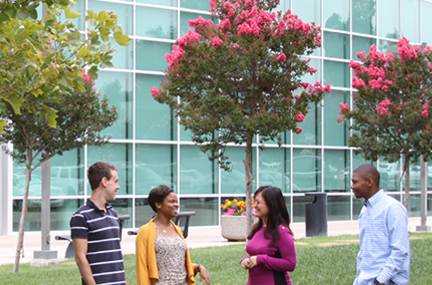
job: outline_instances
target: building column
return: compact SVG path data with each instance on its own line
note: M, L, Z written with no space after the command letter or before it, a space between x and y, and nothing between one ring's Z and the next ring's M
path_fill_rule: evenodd
M13 178L12 173L13 163L11 157L2 150L0 150L0 235L8 235L12 233L12 218L13 220L12 211L12 200Z

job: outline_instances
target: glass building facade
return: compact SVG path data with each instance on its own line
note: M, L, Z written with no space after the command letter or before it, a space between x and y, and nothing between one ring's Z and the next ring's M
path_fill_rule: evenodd
M170 53L175 40L189 31L188 20L200 17L210 19L208 0L142 0L108 1L82 0L73 9L82 13L86 10L115 10L125 33L133 39L128 47L118 46L113 59L114 68L101 69L96 85L117 107L119 118L115 125L103 132L111 137L110 143L100 147L91 146L68 152L51 160L51 230L68 230L71 215L92 193L86 178L86 168L97 161L108 161L117 166L121 187L113 204L119 214L129 214L131 218L125 223L125 228L136 228L147 222L153 213L146 200L150 189L161 184L169 185L178 193L181 211L195 211L197 215L191 219L191 226L204 226L219 225L221 206L227 198L245 198L244 146L228 145L226 153L232 162L232 172L223 171L194 145L188 132L182 129L169 106L159 104L152 98L149 89L159 85L166 67L165 53ZM413 44L432 43L432 2L424 0L282 0L277 11L290 9L304 21L314 21L322 27L322 47L309 56L311 66L319 70L315 75L306 75L303 81L332 85L332 93L325 96L321 103L313 106L301 126L304 130L301 136L291 132L285 133L282 149L275 143L267 143L264 151L258 148L259 136L255 142L253 156L253 188L263 185L275 185L282 189L293 222L305 222L305 205L311 200L303 193L318 192L328 193L328 221L345 221L357 219L363 201L353 198L350 187L351 173L359 164L368 163L347 146L349 132L345 126L336 122L339 112L339 103L344 102L352 106L351 70L348 66L351 59L357 60L356 52L367 51L373 43L382 53L395 44L401 36L407 37ZM384 161L374 162L382 175L381 186L401 201L404 197L404 182L399 180L402 161L390 164ZM23 166L14 164L9 176L13 177L10 199L12 203L8 217L12 222L12 231L18 231L24 179ZM30 189L30 199L26 230L40 230L41 168L34 172ZM420 167L414 164L410 170L411 184L409 216L420 216ZM86 27L80 16L74 21L82 30ZM432 185L432 168L429 168L429 190Z

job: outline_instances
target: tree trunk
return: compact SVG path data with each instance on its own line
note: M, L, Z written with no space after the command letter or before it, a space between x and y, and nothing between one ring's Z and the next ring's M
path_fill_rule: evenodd
M22 205L22 209L20 221L19 228L18 242L16 251L15 262L13 270L14 273L17 273L19 269L20 258L23 251L24 230L25 226L27 212L27 208L29 191L29 186L31 178L31 164L32 150L27 148L26 154L27 160L25 173L26 177L24 193Z
M252 225L253 220L252 213L252 206L251 202L252 188L253 175L252 174L252 144L253 134L249 136L248 137L246 144L246 159L243 161L245 166L246 186L246 202L247 224L247 235L250 233Z
M405 174L405 195L404 204L406 208L408 214L409 204L409 195L410 187L409 182L410 178L409 167L409 157L405 156L406 161L405 166L405 170L404 168Z

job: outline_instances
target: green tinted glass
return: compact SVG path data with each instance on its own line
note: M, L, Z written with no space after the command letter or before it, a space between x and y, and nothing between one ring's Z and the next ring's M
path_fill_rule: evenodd
M350 68L348 67L349 63L340 62L325 60L324 63L324 85L329 84L333 86L342 87L350 87L351 83L350 72Z
M180 0L180 7L188 8L193 9L208 11L210 8L209 1L205 0L206 1L200 0Z
M229 172L221 170L221 193L228 194L234 194L238 193L243 194L246 190L246 184L245 167L243 161L245 158L245 149L242 147L227 147L225 152L225 156L229 157L229 161L231 162L232 170L233 171ZM256 150L254 147L252 150L252 173L253 177L256 177ZM256 178L252 182L252 193L256 188Z
M148 7L136 6L136 26L138 27L136 33L139 36L151 37L155 38L176 39L177 37L177 11L173 10L164 9L160 9Z
M191 217L189 226L207 226L218 225L219 218L218 211L219 204L218 202L219 198L180 198L180 208L182 212L191 211L195 211L196 215Z
M321 24L321 1L319 0L292 0L293 6L292 11L293 13L298 15L300 19L302 19L304 23L305 22L310 22L314 21L319 27Z
M164 71L168 66L165 55L167 53L171 53L172 48L172 44L170 43L151 41L140 40L136 40L136 69L141 70L160 71Z
M350 20L349 16L350 12L350 1L342 0L331 0L327 1L324 1L323 6L324 4L324 26L327 28L341 30L349 31L350 27Z
M357 56L355 55L359 52L363 52L363 51L367 54L368 54L371 46L374 45L376 46L376 39L364 37L357 36L353 36L352 49L352 56L354 60L359 60Z
M349 59L350 57L350 36L346 34L335 33L331 32L325 32L324 35L324 46L325 56L328 57L338 58L345 59Z
M400 22L399 13L400 15L399 8L399 1L391 0L378 0L379 7L378 5L379 17L379 36L390 38L398 39L400 36L400 30L399 26Z
M324 150L324 190L327 192L350 192L350 183L351 179L350 170L350 151L346 150Z
M350 200L351 200L350 196L329 196L327 197L328 221L335 221L350 220Z
M402 36L406 37L414 42L420 42L420 1L402 0Z
M431 18L432 12L432 2L426 1L422 1L422 7L421 14L422 12L421 23L422 37L421 42L427 42L430 46L432 43L432 33L430 29L432 26L432 16Z
M212 17L211 15L201 14L186 12L181 12L180 17L180 35L182 35L187 34L189 30L194 30L194 28L189 26L188 20L194 20L199 18L199 16L207 20L212 19L214 23L217 23L218 22L216 18Z
M109 2L90 0L88 5L88 9L92 10L97 13L101 11L109 10L114 11L117 13L118 20L117 24L119 24L122 26L122 30L125 34L132 35L133 31L133 6L126 4L118 4ZM85 3L85 1L81 1L78 3Z
M260 151L259 181L259 186L270 185L280 188L282 192L286 193L290 193L291 186L290 179L291 149L287 148L267 148Z
M309 110L304 121L298 124L298 127L304 130L299 134L293 133L293 140L294 144L307 145L320 145L322 142L322 117L321 115L322 109L321 105L317 103L309 104Z
M374 35L376 34L376 0L352 0L352 9L353 17L352 24L353 32L361 33L365 34Z
M324 141L325 145L340 146L347 146L348 144L347 140L348 140L350 132L344 123L338 123L337 118L341 116L340 112L340 108L339 103L345 103L350 104L350 96L349 92L341 91L337 90L333 90L330 94L326 94L325 98L324 107Z
M322 159L321 150L315 149L303 149L295 148L293 151L293 193L300 192L321 192L322 184L321 180L322 174Z

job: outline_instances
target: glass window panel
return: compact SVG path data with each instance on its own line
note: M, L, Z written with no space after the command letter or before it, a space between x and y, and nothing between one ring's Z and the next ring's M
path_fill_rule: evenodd
M311 75L312 74L307 73L303 75L301 79L303 82L307 82L313 84L318 81L321 82L321 73L322 69L321 60L319 59L317 59L313 58L315 59L310 59L309 64L309 66L314 68L317 69L317 72ZM302 60L308 60L308 58L302 57Z
M133 35L133 5L118 4L110 2L98 1L93 0L89 0L88 9L92 10L96 13L107 10L115 11L117 14L118 20L117 24L122 25L122 30L125 34L129 35ZM85 3L85 0L78 3Z
M50 218L50 226L52 231L57 231L61 230L63 231L70 230L69 222L74 212L85 203L83 199L51 199ZM40 207L41 201L36 199L30 199L28 202L28 210L25 225L25 231L41 231L41 211ZM18 233L21 214L22 204L22 200L13 200L13 231Z
M290 7L290 0L281 0L279 4L274 10L275 11L282 11L284 14Z
M13 196L23 197L24 193L26 175L25 174L25 170L26 168L24 164L19 164L14 161L13 166ZM42 180L41 167L37 167L31 174L31 177L29 189L29 196L35 196L40 197L42 192L42 185L41 187ZM58 195L66 195L66 193L61 189L56 188L55 191ZM53 190L51 188L51 193Z
M322 175L322 159L321 150L317 149L293 149L293 193L300 192L320 192L322 183L321 179Z
M163 71L168 67L168 64L165 57L165 53L171 53L172 49L172 44L170 43L158 42L152 41L136 40L136 69L140 70Z
M388 53L389 52L389 48L395 49L396 54L398 50L397 43L396 41L379 40L379 44L378 49L380 52L384 52Z
M328 204L328 221L337 221L350 220L350 196L327 196Z
M144 198L137 198L135 201L135 223L134 228L138 228L147 223L148 223L155 213L152 209L148 203L148 199Z
M349 31L350 27L350 20L349 16L350 12L350 8L349 1L343 0L332 0L330 1L324 1L324 24L326 28L342 30Z
M379 36L390 38L398 39L400 36L399 23L400 25L399 12L399 1L391 0L378 0L379 22Z
M409 169L409 179L410 191L421 191L420 185L421 181L420 166L420 160L417 160L414 164L411 160L410 162ZM402 181L402 188L405 193L405 188L406 174L405 172ZM403 172L404 164L401 165ZM405 162L405 159L403 159L403 163Z
M352 22L353 32L375 35L376 33L376 0L352 0L353 21Z
M347 127L344 122L340 123L337 122L337 118L340 116L339 112L340 110L339 103L346 103L350 104L350 96L349 92L346 92L337 90L333 90L332 93L325 95L324 113L324 141L325 145L338 146L347 146L348 144L347 140L348 140L350 133Z
M133 69L133 45L132 41L128 46L122 46L117 43L117 42L113 41L113 47L114 47L116 51L112 55L113 57L111 61L114 67L114 68L123 69Z
M218 198L180 198L180 208L182 212L189 211L195 211L196 215L191 217L189 226L207 226L218 225L219 221L219 215L218 211L219 205Z
M137 144L136 147L135 190L135 194L143 194L147 195L150 191L152 189L162 184L169 186L177 193L177 147L174 145L155 145Z
M133 103L132 74L128 73L100 71L98 79L95 81L97 89L101 88L101 93L106 96L109 100L110 105L114 105L117 109L118 119L114 124L114 125L102 131L102 134L108 135L115 139L132 139L133 109Z
M350 57L350 36L346 34L335 33L331 32L324 32L324 44L325 56L328 57L338 58L345 59L349 59Z
M400 191L401 187L400 181L400 177L402 173L400 163L400 161L390 163L384 160L385 159L380 159L379 161L380 183L380 188L384 189L387 191Z
M329 85L340 87L345 87L349 88L351 82L349 65L348 63L340 62L325 60L324 63L324 85L331 84Z
M309 106L309 110L304 121L297 126L300 127L304 130L299 134L293 133L293 140L295 144L308 145L320 145L322 138L322 131L321 122L322 124L321 115L322 109L319 103L314 103Z
M353 208L352 212L353 220L358 220L358 218L360 214L361 210L363 206L364 199L362 198L357 199L354 195L352 195L353 203Z
M150 92L150 87L158 87L161 81L161 76L137 74L136 79L136 139L168 140L177 140L177 121L172 110L168 105L161 104L154 100Z
M210 161L207 154L203 153L197 146L181 146L180 159L180 188L181 194L194 194L198 195L207 194L218 194L218 168L217 161Z
M372 45L376 45L376 39L364 37L354 36L353 37L352 52L352 56L354 60L359 60L356 55L358 52L362 52L363 50L367 55L369 52L370 48Z
M350 192L351 177L350 174L350 152L347 150L324 150L324 184L325 182L324 190L327 192Z
M50 178L51 188L63 188L64 192L68 195L84 195L84 184L86 177L84 166L84 156L83 149L75 149L63 153L61 156L57 155L51 159Z
M122 215L129 215L130 219L124 221L123 228L123 229L132 227L132 202L133 202L131 198L119 198L117 197L115 201L109 202L113 207L115 209L119 216Z
M99 161L106 161L111 163L117 168L117 172L119 176L119 184L121 188L117 191L117 195L132 194L132 144L121 144L109 143L102 146L88 146L88 167ZM88 189L87 191L90 196L91 193L91 188L88 182Z
M138 2L150 4L166 6L171 6L176 7L177 5L177 0L135 0Z
M424 1L422 1L422 18L421 16L422 22L421 24L422 28L422 37L421 42L425 42L429 44L430 46L432 43L432 34L430 30L430 27L432 27L432 17L429 15L432 15L432 2Z
M217 23L218 22L216 18L212 17L211 15L205 14L201 14L186 12L181 12L180 19L180 35L182 35L187 34L190 29L194 30L194 28L190 27L188 21L189 20L194 20L199 18L199 16L207 20L213 19L213 22Z
M180 0L180 7L194 9L200 10L207 11L210 9L209 1L195 0ZM157 1L159 0L154 0Z
M292 11L295 15L296 13L299 17L299 18L303 20L303 22L310 22L315 21L315 22L319 27L321 24L321 0L292 0L293 6Z
M290 179L290 148L267 148L260 151L259 182L259 186L272 185L280 188L283 193L290 193L291 186Z
M408 215L410 217L420 217L421 205L421 195L419 194L410 194L409 196ZM401 196L403 197L402 204L404 204L406 195L404 194Z
M177 38L177 11L175 10L160 9L147 7L137 6L136 9L136 26L139 27L135 33L139 36L152 37L156 38L175 39Z
M420 42L420 13L419 9L420 5L420 1L412 0L402 0L402 36L406 37L414 42Z
M305 206L307 203L311 203L311 197L299 196L294 196L293 199L293 215L291 216L292 222L297 223L304 223L305 221Z
M371 164L377 167L377 162L371 161L366 161L362 155L361 153L357 154L356 155L353 151L353 170L354 170L358 167L363 164Z
M225 156L229 157L229 161L231 162L232 170L230 173L222 169L221 172L221 193L226 194L234 194L238 193L243 194L246 192L246 184L245 167L243 161L246 158L245 149L244 147L227 147L225 151ZM256 177L256 148L252 148L252 174L254 178ZM252 180L252 192L256 191L256 179Z
M192 134L191 130L185 130L185 127L182 125L180 125L180 137L181 141L190 141L188 142L192 141Z

